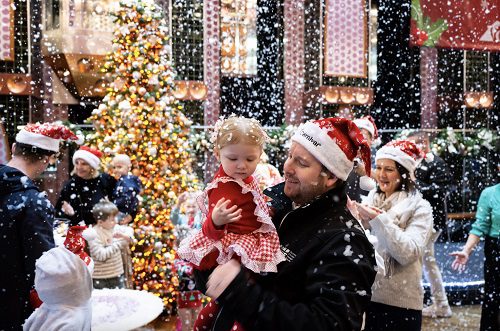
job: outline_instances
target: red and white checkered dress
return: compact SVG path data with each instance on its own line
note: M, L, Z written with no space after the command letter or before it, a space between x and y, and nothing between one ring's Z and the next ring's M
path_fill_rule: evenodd
M222 172L222 175L217 175L214 179L207 187L198 200L204 214L208 215L208 193L212 190L218 189L219 184L223 183L234 182L240 186L242 195L251 192L253 197L254 207L253 215L260 224L259 228L253 231L246 233L234 233L226 231L222 237L218 240L214 240L203 234L202 230L197 231L191 236L182 241L177 252L180 258L192 263L196 266L200 266L203 258L215 251L219 252L217 259L217 264L223 264L229 261L235 254L240 257L241 263L249 269L257 273L262 272L277 272L277 263L286 260L281 252L278 235L269 215L267 205L255 179L242 181L233 179ZM243 218L233 224L240 224L250 220ZM235 197L230 195L228 198L234 201Z

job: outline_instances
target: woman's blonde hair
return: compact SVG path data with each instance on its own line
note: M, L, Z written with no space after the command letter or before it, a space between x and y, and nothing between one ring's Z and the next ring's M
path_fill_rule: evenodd
M100 176L100 171L91 167L90 172L90 178L88 179L94 179ZM71 177L72 176L76 175L76 168L72 168L74 169L70 172Z
M268 137L260 124L257 120L243 117L232 116L225 120L215 128L216 134L214 149L219 150L229 145L241 143L253 145L263 148L266 141L267 141Z

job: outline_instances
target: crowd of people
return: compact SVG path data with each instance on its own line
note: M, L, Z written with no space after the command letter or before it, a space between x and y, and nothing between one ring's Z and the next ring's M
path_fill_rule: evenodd
M171 210L170 219L175 228L177 256L173 268L179 279L177 306L179 321L178 330L421 330L423 317L450 317L452 313L435 256L435 243L446 240L447 214L446 197L451 177L447 164L431 151L429 134L422 131L413 132L407 138L393 140L378 148L378 129L370 115L352 121L345 118L328 118L308 121L300 125L292 137L282 176L277 169L268 164L264 152L267 135L257 120L231 115L214 126L213 152L221 166L202 192L181 192ZM140 208L141 180L131 174L131 158L122 154L115 155L111 163L112 175L101 171L101 152L84 144L71 156L74 168L70 178L64 185L54 208L34 181L49 165L57 161L61 140L80 140L73 132L60 124L28 124L20 130L12 147L12 159L5 165L0 165L0 207L1 263L11 266L0 271L2 283L0 317L0 330L35 330L39 329L90 330L90 296L93 288L132 288L131 247L135 239L131 225ZM485 237L485 293L480 324L482 330L500 330L500 292L498 274L500 258L500 188L499 184L484 190L479 200L475 222L463 250L449 253L455 257L452 268L463 271L475 246ZM64 245L54 247L53 224L56 216L67 220L69 228ZM430 284L432 305L424 306L423 275ZM71 315L77 322L70 326Z

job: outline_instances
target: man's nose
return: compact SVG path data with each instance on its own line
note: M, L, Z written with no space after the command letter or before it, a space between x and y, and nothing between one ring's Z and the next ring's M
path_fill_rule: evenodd
M288 161L289 160L285 161L283 168L283 172L286 174L287 173L293 173L293 167L292 167L290 162Z

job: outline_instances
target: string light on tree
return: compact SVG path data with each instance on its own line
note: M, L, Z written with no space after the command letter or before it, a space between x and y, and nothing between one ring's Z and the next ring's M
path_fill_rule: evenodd
M196 188L197 181L191 170L190 147L188 138L191 122L182 114L182 108L173 95L175 73L169 58L168 30L160 8L151 0L126 0L119 3L113 12L116 18L117 28L114 33L113 50L108 56L102 69L109 83L108 93L89 119L94 124L96 131L90 138L92 144L105 153L105 164L108 164L114 154L123 153L131 157L135 174L140 176L144 187L140 210L133 224L137 243L133 248L135 288L152 292L163 298L167 314L171 313L176 293L176 275L171 271L175 253L173 249L174 243L173 227L169 219L170 208L179 193Z

